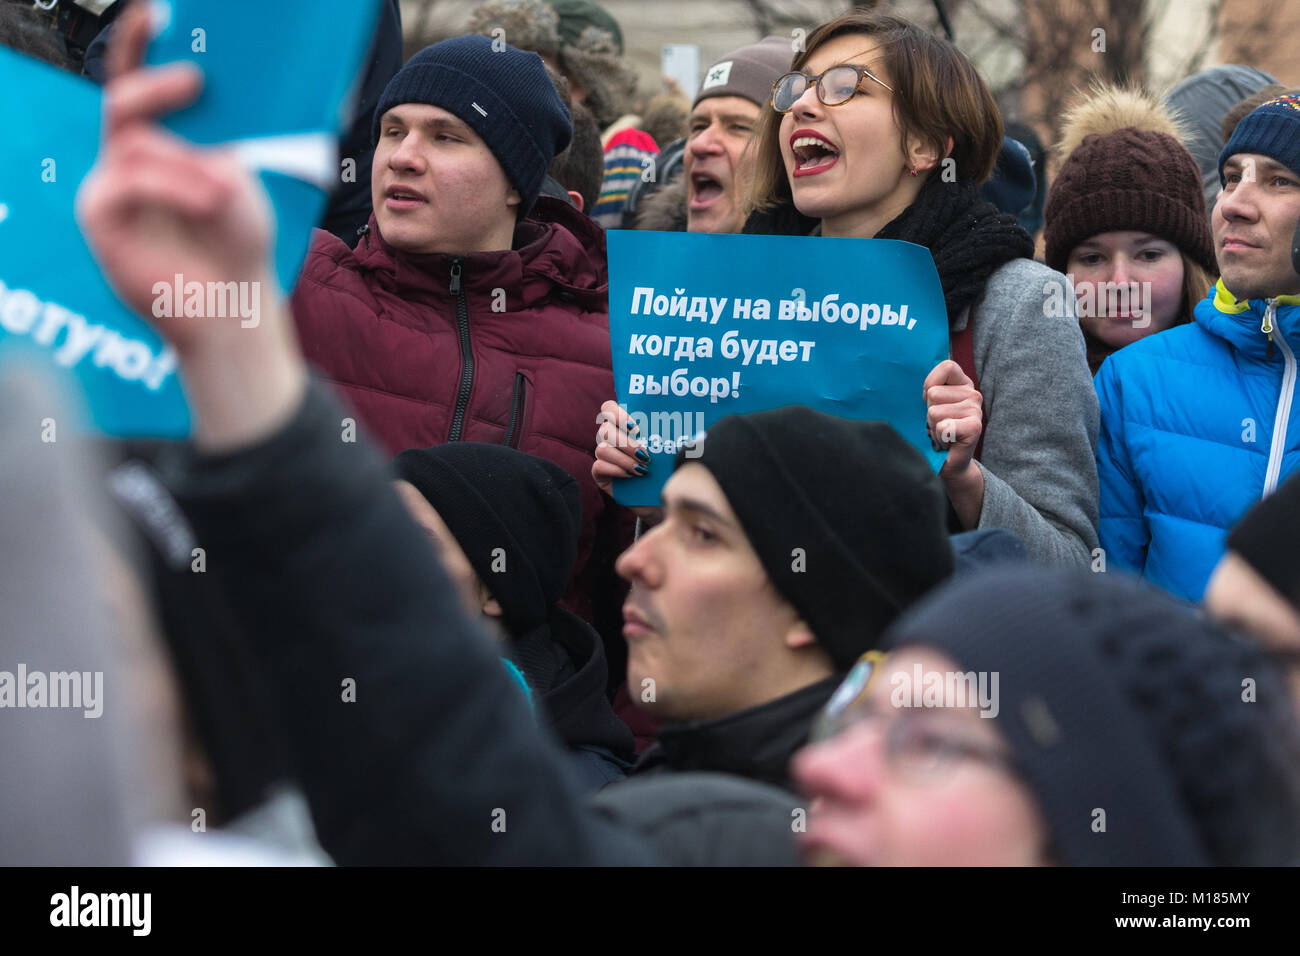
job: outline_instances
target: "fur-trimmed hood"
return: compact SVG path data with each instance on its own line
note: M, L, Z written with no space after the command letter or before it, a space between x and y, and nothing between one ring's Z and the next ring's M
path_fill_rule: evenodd
M637 75L623 60L623 37L617 22L597 4L565 0L486 0L473 10L467 31L496 38L500 37L516 48L558 56L563 73L572 81L577 81L589 91L585 103L603 130L628 110L636 96Z
M673 179L642 201L636 220L636 228L640 230L663 231L687 231L687 210L688 194L687 183L683 175Z

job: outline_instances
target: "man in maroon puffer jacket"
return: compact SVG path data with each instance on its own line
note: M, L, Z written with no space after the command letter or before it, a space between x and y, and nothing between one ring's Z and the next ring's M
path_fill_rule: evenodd
M392 80L375 108L372 194L374 214L355 251L327 233L317 232L293 297L293 310L304 352L356 411L357 425L391 453L458 440L501 443L553 461L571 473L582 489L583 526L574 581L565 602L589 618L592 579L602 568L587 568L600 535L602 567L612 561L628 527L590 478L595 410L614 392L607 315L607 275L604 235L597 225L562 202L538 195L551 159L572 137L569 117L538 56L483 37L464 36L434 44L414 56Z

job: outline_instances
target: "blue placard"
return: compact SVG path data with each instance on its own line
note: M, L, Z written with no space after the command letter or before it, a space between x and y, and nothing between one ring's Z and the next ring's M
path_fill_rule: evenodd
M0 350L34 352L55 367L72 373L82 390L93 426L113 435L181 436L189 433L190 419L177 376L173 353L145 322L124 307L105 281L74 220L75 196L97 153L101 122L101 91L86 80L0 46L0 88L9 92L0 98L0 129L5 130L5 144L0 153Z
M336 137L347 124L352 95L360 79L360 66L371 44L380 8L379 0L321 0L269 3L263 0L151 0L158 32L146 51L145 62L158 65L187 59L205 73L203 89L194 104L163 119L165 126L194 143L235 145L247 166L257 169L277 215L275 270L282 289L291 290L309 248L311 229L324 214L329 192L340 179Z
M210 144L262 138L337 132L348 123L348 94L357 84L360 64L372 42L382 0L219 0L150 0L158 30L145 55L146 63L160 64L189 59L216 83L209 81L194 104L167 117L164 125L193 142Z
M101 127L101 90L88 81L0 46L0 125L6 140L0 154L0 350L30 351L72 374L85 397L93 427L115 436L183 437L190 432L190 416L177 375L175 357L151 328L122 305L103 277L75 222L74 199L97 154ZM190 58L204 73L203 91L195 104L164 121L178 133L203 144L231 143L247 166L256 171L268 193L275 216L274 268L282 289L291 290L306 253L312 228L324 212L330 186L338 180L336 136L378 16L378 0L315 0L311 3L268 4L261 0L153 0L164 26L145 56L150 64Z
M949 355L949 326L942 288L928 249L895 240L670 233L619 230L608 233L610 276L609 313L617 398L636 420L653 460L648 476L615 481L615 499L625 505L657 505L680 443L694 439L721 416L800 404L849 419L887 421L938 469L947 453L935 451L927 434L922 385L927 374Z

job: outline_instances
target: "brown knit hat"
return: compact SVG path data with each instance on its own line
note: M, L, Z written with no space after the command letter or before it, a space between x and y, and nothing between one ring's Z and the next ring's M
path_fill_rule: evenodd
M1071 113L1062 146L1078 142L1067 156L1049 190L1044 211L1047 266L1065 273L1070 252L1081 242L1097 234L1112 231L1144 231L1173 243L1190 259L1215 276L1218 269L1197 163L1176 136L1179 128L1158 103L1134 91L1098 87L1089 100Z

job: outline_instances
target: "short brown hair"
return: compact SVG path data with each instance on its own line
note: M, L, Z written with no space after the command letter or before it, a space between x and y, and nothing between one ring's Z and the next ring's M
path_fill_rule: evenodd
M583 211L589 216L598 201L605 170L603 149L600 139L600 131L590 111L582 103L574 103L570 109L573 131L571 142L567 148L555 156L548 170L548 174L567 190L578 192L583 198Z
M972 63L950 42L903 18L861 10L847 13L816 28L808 38L806 48L795 57L791 69L799 72L819 46L844 34L869 36L880 48L883 70L892 88L894 117L904 136L918 137L935 147L939 154L954 159L957 181L983 183L992 174L1003 137L1002 119L991 93ZM781 115L769 108L763 111L751 146L756 152L755 172L747 199L748 209L765 209L792 198L778 140ZM954 143L950 152L946 148L948 136Z

